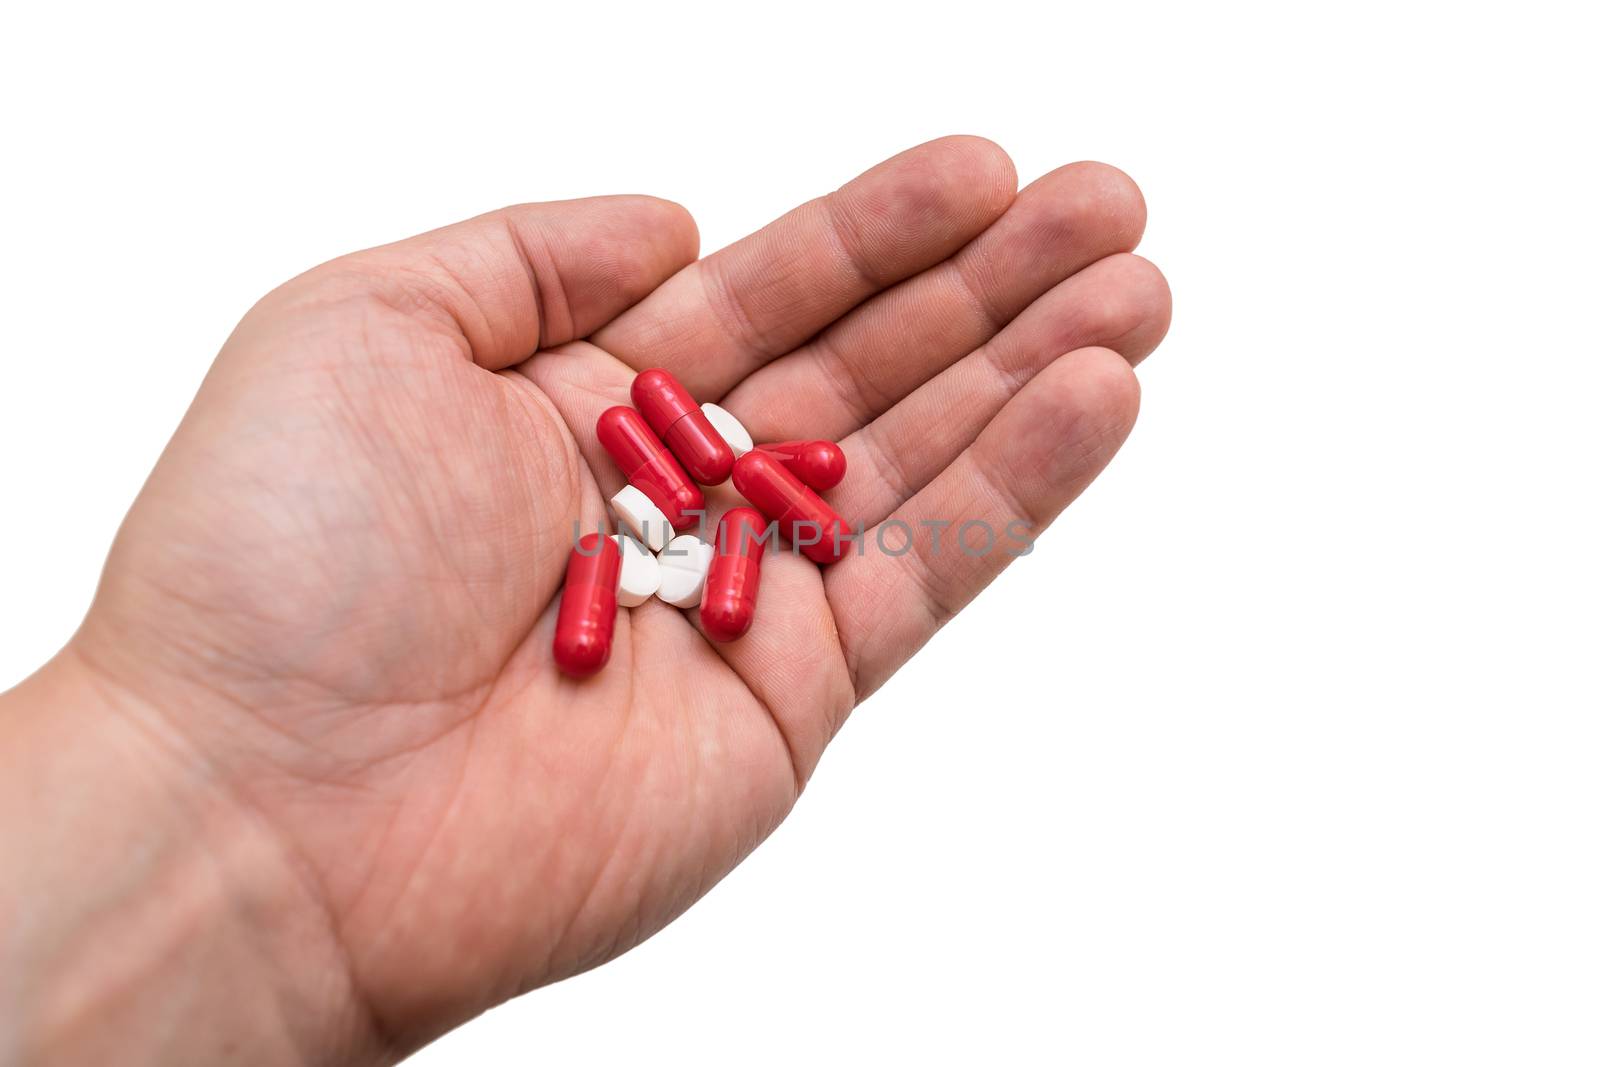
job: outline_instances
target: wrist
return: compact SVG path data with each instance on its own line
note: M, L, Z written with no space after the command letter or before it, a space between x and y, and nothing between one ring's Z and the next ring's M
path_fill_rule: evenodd
M70 647L46 667L0 699L0 917L0 955L8 961L0 987L0 1033L19 1047L0 1049L0 1058L34 1062L271 1062L372 1061L383 1051L356 989L313 880L278 836L228 789L226 776L204 761L156 707L98 674Z

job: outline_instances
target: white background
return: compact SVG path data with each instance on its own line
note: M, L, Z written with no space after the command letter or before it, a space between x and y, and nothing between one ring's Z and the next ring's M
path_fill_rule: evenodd
M418 1064L1068 1061L1083 1064L1593 1064L1600 1056L1600 697L1597 693L1597 237L1593 34L1550 5L1440 6L828 5L624 6L559 4L157 9L146 5L12 10L0 35L0 220L0 686L20 679L62 644L86 609L112 533L232 324L258 295L316 261L512 202L634 190L679 199L697 215L707 252L901 148L947 132L984 133L1010 150L1024 181L1079 157L1114 161L1140 181L1151 207L1145 252L1167 272L1177 303L1170 339L1145 368L1141 424L1108 474L1024 560L852 719L785 827L684 919L621 961L493 1012L420 1054Z

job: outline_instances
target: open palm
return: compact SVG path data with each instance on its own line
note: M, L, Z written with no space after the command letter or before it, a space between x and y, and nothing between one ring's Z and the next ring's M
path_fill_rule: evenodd
M716 882L782 820L843 719L1012 558L952 547L961 522L1046 524L1102 469L1133 424L1138 389L1130 367L1162 338L1170 309L1160 273L1131 254L1145 218L1137 188L1112 167L1077 163L1016 192L1010 160L987 140L949 137L906 152L719 253L697 261L695 225L679 206L638 196L521 206L323 265L264 298L232 336L119 535L98 600L73 647L259 828L303 889L308 927L324 931L350 974L339 982L372 1038L402 1051L504 998L605 961L662 927ZM573 527L595 529L622 480L593 437L597 414L626 399L634 372L667 367L700 400L721 402L762 441L821 436L842 442L850 474L828 498L849 523L906 522L884 541L823 570L788 552L768 552L755 627L731 645L706 641L695 617L654 601L618 616L613 658L599 676L577 683L556 672L549 647ZM734 500L727 486L708 492L713 515ZM938 552L922 520L949 524Z

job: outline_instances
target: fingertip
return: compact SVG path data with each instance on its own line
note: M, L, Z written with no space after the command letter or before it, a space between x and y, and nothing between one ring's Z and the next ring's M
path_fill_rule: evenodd
M953 134L930 143L943 145L970 158L974 176L979 177L988 188L1009 198L1016 193L1018 181L1015 163L1001 145L987 137L971 134Z
M1078 303L1069 322L1080 332L1079 337L1116 350L1131 364L1137 364L1156 347L1166 334L1171 319L1171 292L1164 275L1151 261L1132 253L1115 253L1096 262L1078 276L1085 282L1085 293L1093 296Z
M1058 356L1039 372L1005 405L990 426L1003 428L993 440L1007 440L1005 465L1015 472L1016 481L1035 485L1086 484L1110 459L1130 433L1140 406L1140 384L1133 370L1122 356L1108 347L1084 347Z
M1049 451L1066 456L1074 474L1078 473L1086 458L1095 471L1104 465L1127 438L1138 416L1142 392L1138 377L1126 359L1110 348L1095 346L1071 351L1052 362L1023 393L1037 390L1050 412L1037 422L1050 427L1057 447Z
M1014 200L1017 192L1018 178L1014 162L1006 151L996 142L978 135L954 134L929 143L948 155L951 177L969 191L969 195L993 217L997 218Z
M528 204L506 209L507 216L519 230L568 248L585 263L604 271L608 264L618 279L618 289L626 296L640 297L698 256L699 232L691 213L677 202L642 194L618 194L547 204Z
M1169 331L1172 318L1172 297L1170 285L1158 266L1143 256L1129 253L1124 257L1128 262L1129 277L1128 284L1136 302L1145 312L1142 322L1120 347L1123 354L1131 364L1136 365L1159 345Z
M622 194L507 208L500 214L515 237L518 255L537 284L544 321L540 347L552 346L589 334L643 298L697 257L699 237L693 218L683 206L672 201L640 194Z
M1057 168L1033 182L1023 194L1048 198L1049 208L1043 215L1044 223L1059 231L1063 239L1079 236L1091 227L1103 234L1107 246L1113 251L1132 251L1142 238L1147 218L1146 204L1141 191L1131 177L1117 167L1096 161L1080 161Z
M671 239L673 250L685 265L699 256L700 238L697 222L690 211L678 201L642 194L628 194L617 198L629 201L641 217L640 221L652 231Z
M847 195L866 189L887 199L878 212L886 219L914 221L914 233L947 230L954 236L969 238L1002 215L1016 196L1016 170L1008 155L995 142L974 135L951 135L923 143L896 156L870 171L863 178L879 173L893 175L890 182L851 183L840 192Z

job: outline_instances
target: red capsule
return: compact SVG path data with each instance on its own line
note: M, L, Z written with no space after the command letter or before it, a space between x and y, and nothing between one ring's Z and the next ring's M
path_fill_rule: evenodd
M666 370L653 369L638 373L631 386L631 396L634 405L694 480L705 485L721 484L729 477L735 457L730 447L683 386Z
M660 509L674 529L681 532L695 525L705 507L704 496L636 410L623 406L608 408L600 415L596 428L598 440L630 482L641 491Z
M803 483L817 492L826 491L840 484L846 472L846 460L842 449L835 443L824 440L797 441L759 445L759 449L771 452Z
M719 641L733 641L748 631L753 621L759 584L761 558L764 554L767 520L753 508L739 507L726 512L718 525L714 542L715 553L706 576L700 609L702 622L708 635Z
M574 677L587 677L599 671L609 659L617 608L616 593L621 564L617 541L596 532L582 537L570 554L556 627L553 649L555 661L563 672Z
M775 454L757 449L745 454L736 461L732 475L735 488L764 515L777 522L782 535L804 555L818 564L832 563L843 557L849 546L844 535L849 533L842 520L817 494L799 481L783 464Z

